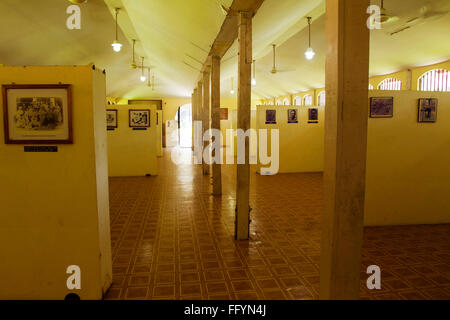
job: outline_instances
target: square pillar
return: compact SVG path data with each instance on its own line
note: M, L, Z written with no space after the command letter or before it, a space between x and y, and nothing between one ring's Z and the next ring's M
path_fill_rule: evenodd
M366 158L368 112L369 45L370 32L366 25L367 16L366 11L370 4L370 0L326 0L326 36L327 46L326 69L326 95L327 99L325 129L324 207L322 222L322 231L320 277L320 299L359 299L361 253L363 234Z
M214 56L212 57L211 92L211 96L212 106L211 110L212 128L220 131L220 62L221 64L220 57ZM222 195L221 170L221 163L214 163L212 167L213 171L213 195ZM216 156L215 152L219 152L218 157L222 160L222 146L220 141L219 144L219 148L214 151L212 157Z

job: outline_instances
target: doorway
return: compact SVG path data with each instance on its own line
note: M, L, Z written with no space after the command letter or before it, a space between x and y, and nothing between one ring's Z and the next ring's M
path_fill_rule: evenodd
M180 107L179 107L177 112L175 118L178 124L178 146L182 148L192 148L192 104L186 104Z

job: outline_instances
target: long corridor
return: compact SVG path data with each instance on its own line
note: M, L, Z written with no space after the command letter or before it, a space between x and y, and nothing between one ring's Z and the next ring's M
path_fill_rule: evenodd
M320 217L322 209L322 174L281 174L269 177L251 173L251 241L234 241L235 179L235 166L224 165L222 171L223 197L211 196L211 179L202 175L200 166L188 165L177 166L171 162L170 153L166 150L163 157L159 159L159 176L153 177L110 178L110 208L113 263L113 284L107 295L107 299L276 299L317 299L319 286L320 236ZM450 225L365 228L361 284L361 299L450 299ZM382 273L382 290L369 291L366 286L366 267L374 264L380 266Z

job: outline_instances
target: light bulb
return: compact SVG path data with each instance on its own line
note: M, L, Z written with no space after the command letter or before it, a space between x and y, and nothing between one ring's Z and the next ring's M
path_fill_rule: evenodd
M229 92L232 94L236 93L235 92L233 89Z
M251 82L252 85L255 86L256 86L256 80L254 77Z
M141 82L145 82L147 80L145 76L141 76L140 79Z
M315 54L314 50L310 47L310 49L309 47L305 53L305 55L306 59L311 60L314 58Z
M122 44L120 43L116 40L112 43L113 50L116 52L120 52L122 47Z

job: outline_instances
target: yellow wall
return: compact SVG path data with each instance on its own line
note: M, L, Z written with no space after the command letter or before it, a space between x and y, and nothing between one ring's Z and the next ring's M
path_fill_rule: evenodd
M116 105L114 109L118 109L118 127L113 131L108 131L108 147L109 175L113 177L122 176L144 176L147 174L154 175L158 175L157 160L157 139L156 116L156 106L134 105ZM129 127L129 109L151 109L151 127L146 130L135 130Z
M370 225L380 225L446 223L450 223L450 202L448 198L450 191L450 93L397 92L373 91L370 96L394 96L394 117L385 119L369 119L368 140L365 224ZM438 119L436 123L417 123L419 98L438 98Z
M450 126L450 93L406 91L376 91L370 91L370 96L394 96L394 118L381 119L369 118L368 140L365 225L383 225L450 223L450 203L447 199L450 192ZM285 107L277 107L277 125L265 125L264 110L272 107L264 106L258 109L258 128L280 128L280 172L323 171L323 126L317 127L315 131L307 131L309 125L303 124L306 114L301 111L307 107L300 107L299 122L303 122L298 125L286 124ZM417 123L419 98L439 98L438 121L434 123ZM322 125L325 110L320 115ZM309 169L316 164L314 170Z
M270 129L279 129L279 173L310 172L319 172L323 171L324 155L324 107L313 107L319 109L319 123L315 124L308 124L308 110L312 107L301 106L259 106L256 115L256 129L267 129L268 140L270 141ZM278 111L276 115L277 124L273 125L269 124L265 124L266 116L266 110L270 109ZM288 109L298 109L298 124L288 123ZM268 153L272 149L268 145ZM262 165L263 168L269 165Z
M100 299L105 289L110 285L112 276L109 225L109 203L106 152L106 120L104 108L105 98L105 76L98 71L94 71L89 67L58 67L0 67L0 83L35 84L64 83L72 85L73 100L73 123L74 145L58 145L58 153L24 153L23 145L4 145L3 114L0 113L0 287L0 299L63 299L70 292L66 286L67 275L66 268L71 265L78 265L81 269L81 290L76 292L82 299Z

